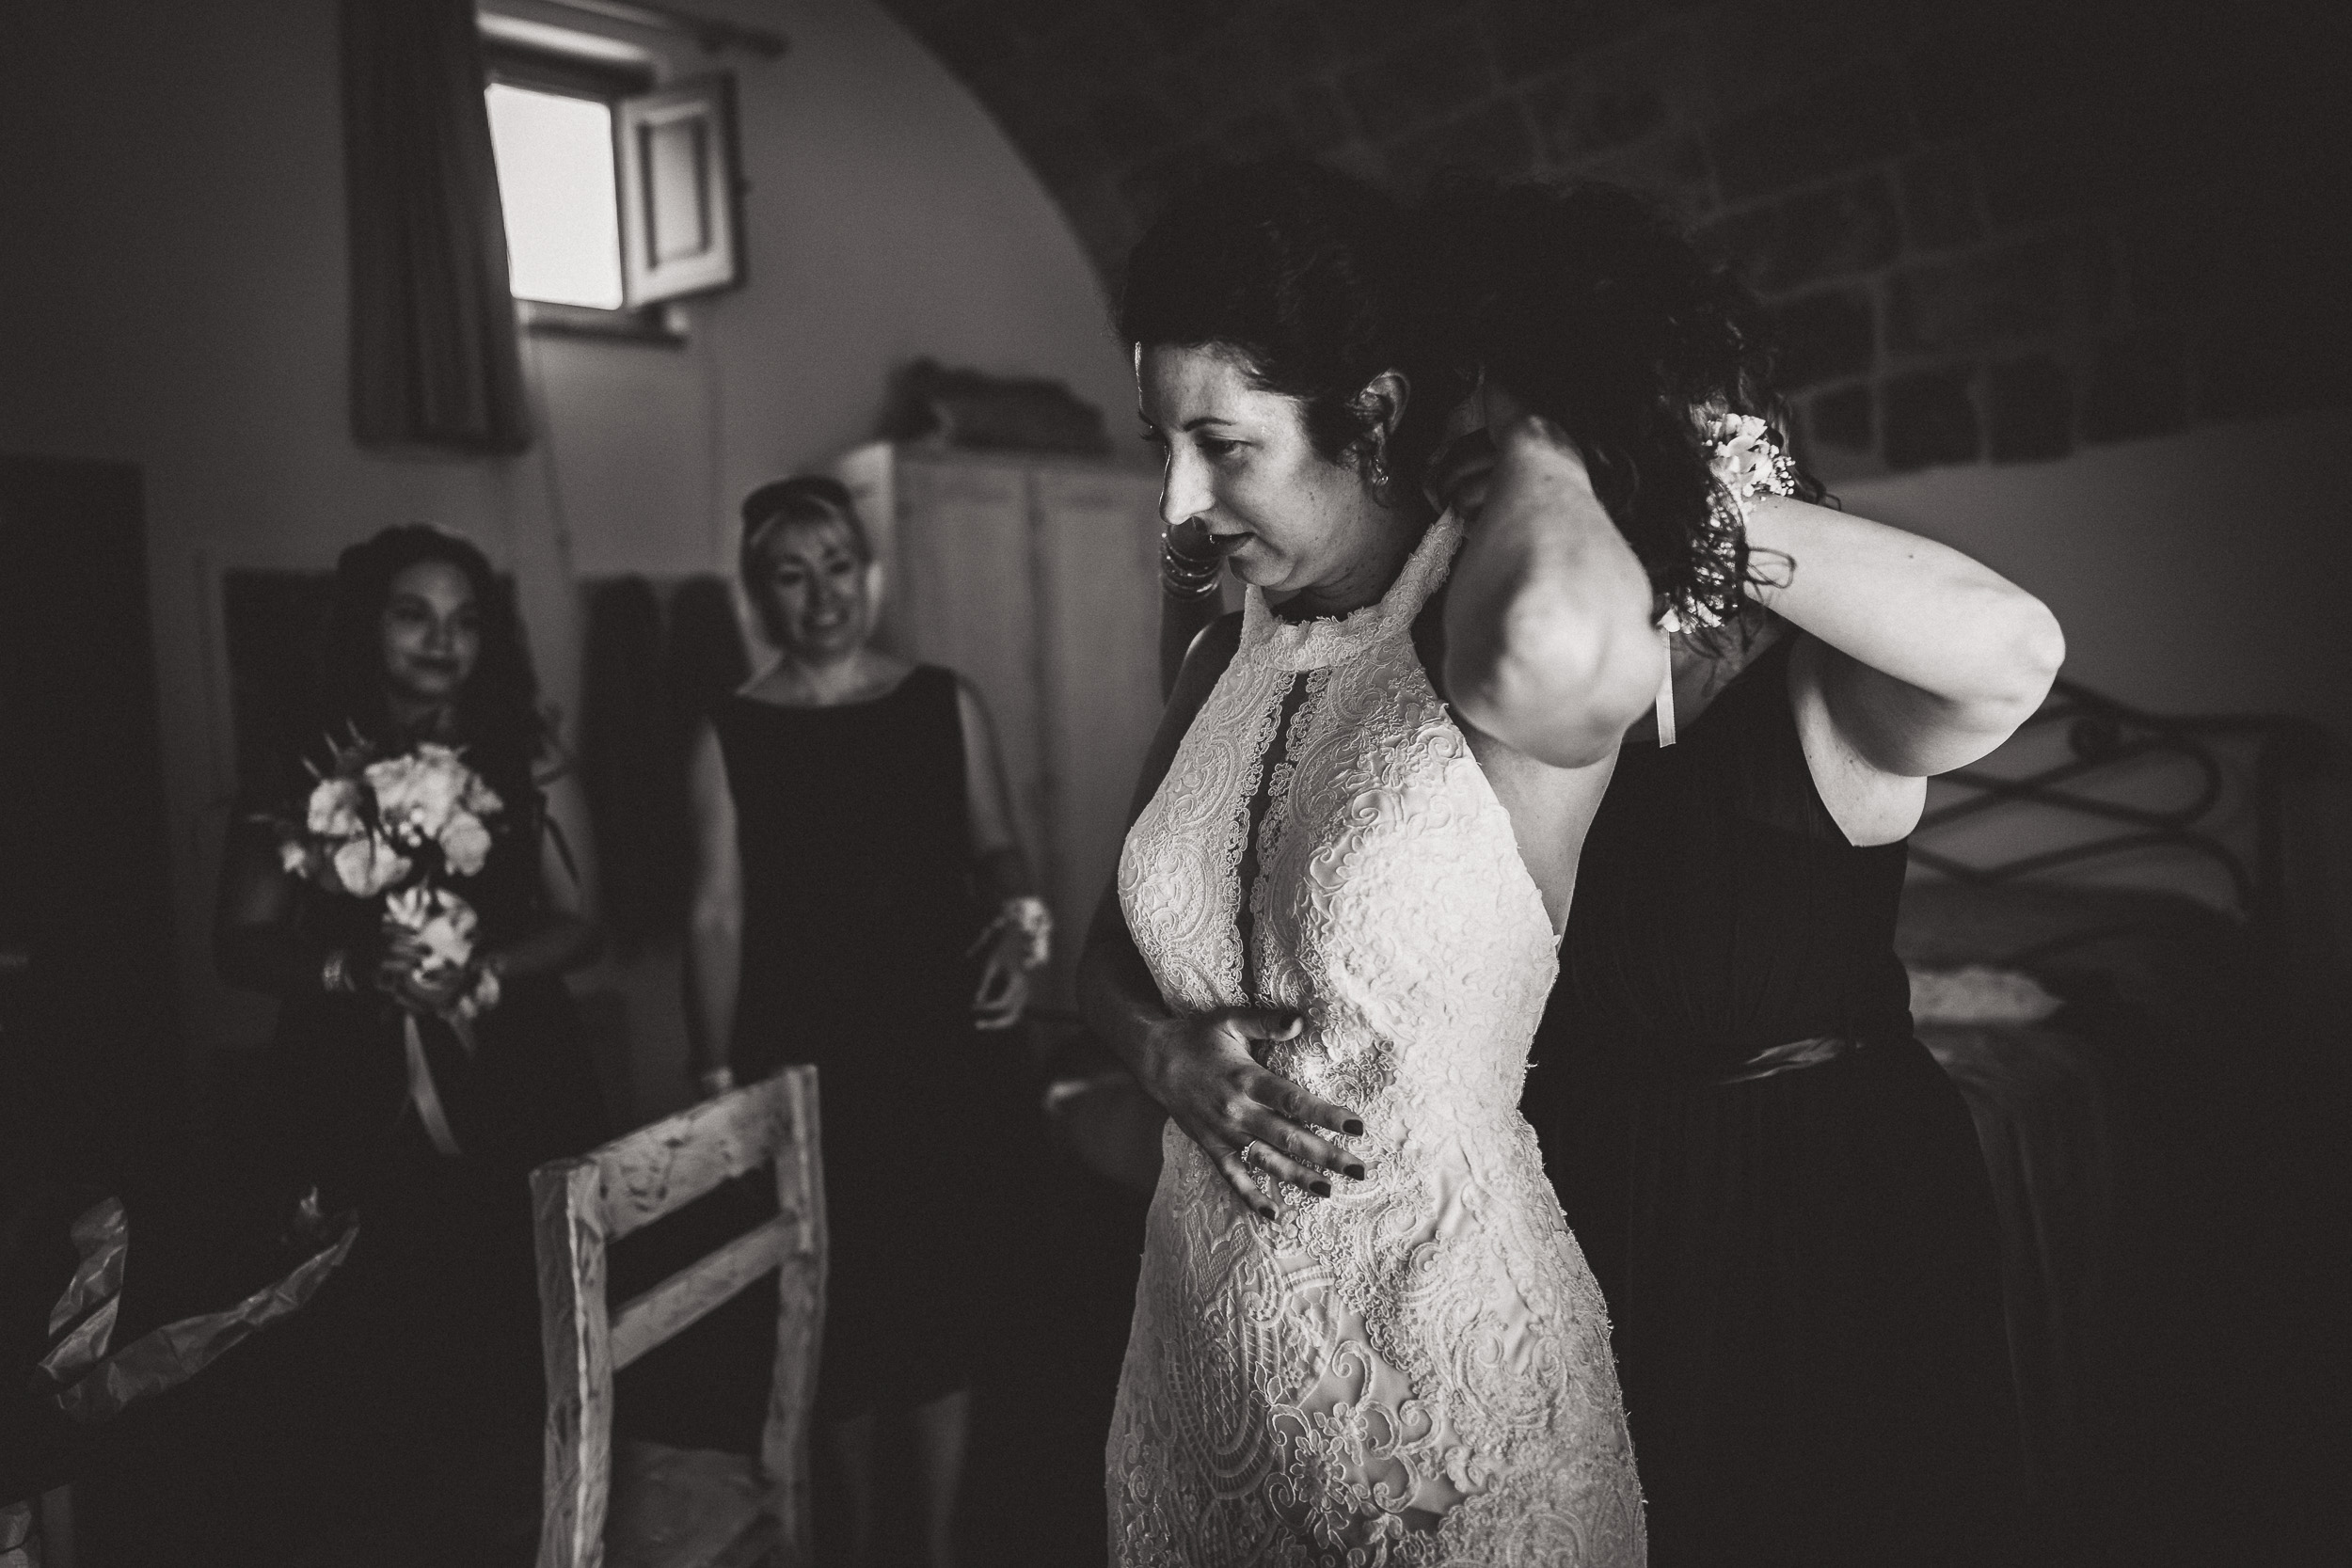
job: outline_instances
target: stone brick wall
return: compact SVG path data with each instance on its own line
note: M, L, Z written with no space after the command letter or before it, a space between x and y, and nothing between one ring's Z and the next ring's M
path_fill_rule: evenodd
M2028 460L2213 420L2343 400L2345 163L2318 111L2348 49L2339 6L2297 16L2267 7L2043 0L2035 6L1829 0L1701 4L1627 0L883 0L995 114L1050 187L1112 287L1126 250L1169 191L1216 160L1283 152L1316 156L1412 193L1441 170L1622 180L1663 193L1773 304L1787 336L1786 373L1808 457L1830 479L1942 464Z

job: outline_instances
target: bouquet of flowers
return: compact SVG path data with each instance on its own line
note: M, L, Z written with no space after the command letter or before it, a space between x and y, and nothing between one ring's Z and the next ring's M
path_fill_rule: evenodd
M352 745L334 748L332 768L317 777L300 822L278 822L283 868L334 894L378 902L386 932L405 936L425 950L420 969L425 976L464 969L471 962L479 920L473 908L447 884L480 873L492 846L491 824L504 809L499 797L453 747L427 742L399 755L380 756L355 736ZM469 1020L497 1004L498 977L484 968L452 1006L456 1019Z

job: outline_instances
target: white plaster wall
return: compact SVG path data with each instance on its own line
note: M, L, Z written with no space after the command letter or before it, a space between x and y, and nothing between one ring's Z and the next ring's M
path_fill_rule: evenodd
M2322 412L2211 426L2162 438L2097 448L2047 463L1947 468L1840 483L1836 494L1850 512L1921 532L1971 553L2045 599L2066 627L2069 676L2148 711L2180 714L2285 713L2312 720L2329 731L2337 764L2325 790L2333 808L2296 841L2306 857L2328 862L2338 957L2352 937L2352 659L2347 659L2346 606L2352 603L2352 495L2339 476L2342 412Z

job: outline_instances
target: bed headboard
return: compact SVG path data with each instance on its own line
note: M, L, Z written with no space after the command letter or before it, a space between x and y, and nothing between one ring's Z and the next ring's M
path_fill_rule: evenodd
M2258 927L2273 927L2286 915L2290 784L2326 770L2330 747L2325 731L2308 720L2278 715L2171 716L2148 713L2061 678L2043 705L2009 742L1983 762L1931 781L1929 806L1912 838L1911 862L1929 874L1983 885L2057 876L2094 879L2126 862L2188 872L2188 879L2226 889L2238 915Z

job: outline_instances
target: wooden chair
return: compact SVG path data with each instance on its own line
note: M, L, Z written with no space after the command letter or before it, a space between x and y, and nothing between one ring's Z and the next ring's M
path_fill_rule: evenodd
M771 1397L757 1470L669 1510L661 1560L683 1568L733 1568L765 1561L796 1568L813 1562L809 1470L811 1420L821 1326L826 1252L816 1069L795 1066L615 1140L580 1158L548 1163L532 1174L548 1408L545 1442L545 1501L537 1568L601 1568L613 1484L612 1393L614 1372L683 1330L771 1270L779 1272L780 1305ZM607 1245L733 1179L773 1166L779 1213L614 1309L607 1309Z

